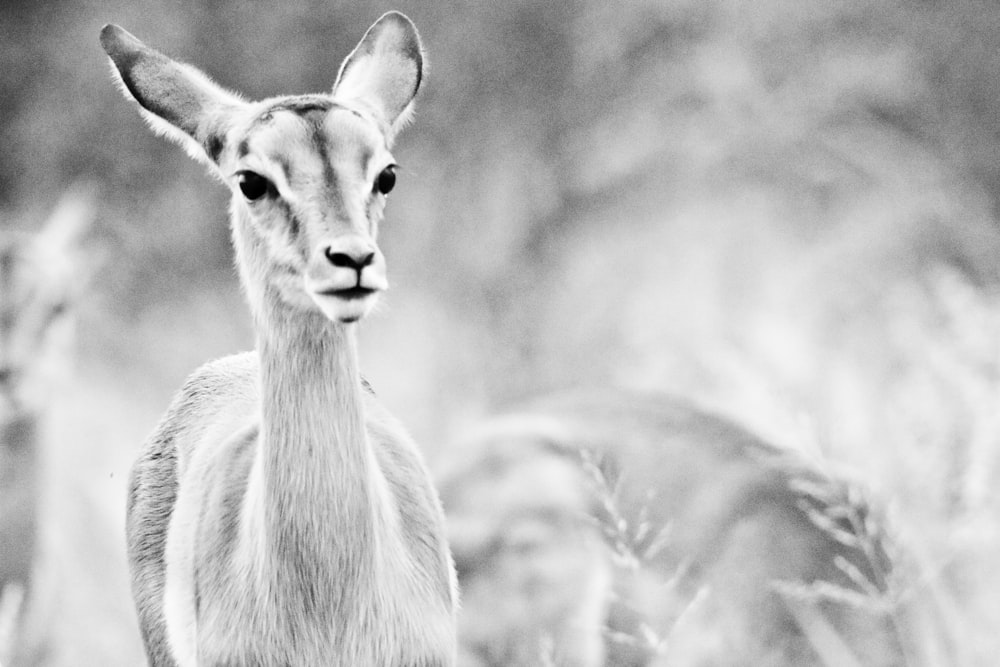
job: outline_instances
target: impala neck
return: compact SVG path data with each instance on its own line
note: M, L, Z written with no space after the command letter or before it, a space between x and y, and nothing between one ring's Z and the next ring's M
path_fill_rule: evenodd
M283 312L269 312L268 327L259 327L258 340L261 368L261 449L264 533L268 559L277 559L276 573L293 577L295 582L322 590L331 577L352 583L355 578L342 576L346 567L359 576L371 561L377 520L376 470L366 431L353 325L334 324L320 314L295 312L278 305Z

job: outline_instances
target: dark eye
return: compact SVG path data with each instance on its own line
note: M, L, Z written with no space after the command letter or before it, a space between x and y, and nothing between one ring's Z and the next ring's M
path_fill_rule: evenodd
M376 191L384 195L388 194L394 187L396 181L395 166L391 165L382 170L378 175L375 182L375 191Z
M268 179L252 171L243 171L238 174L239 180L239 187L244 196L250 201L254 201L259 199L271 191L272 186Z

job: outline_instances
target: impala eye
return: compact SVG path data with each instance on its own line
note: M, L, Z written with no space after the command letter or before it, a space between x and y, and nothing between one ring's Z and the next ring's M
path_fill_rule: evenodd
M374 189L381 194L386 195L392 190L396 182L395 165L390 165L383 169L378 175L376 179Z
M250 201L256 201L271 191L273 187L267 178L251 171L243 171L238 174L239 179L238 184L243 195Z

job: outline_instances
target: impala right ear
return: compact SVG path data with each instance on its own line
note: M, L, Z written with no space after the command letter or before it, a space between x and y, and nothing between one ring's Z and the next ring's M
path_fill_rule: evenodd
M408 118L412 102L421 84L424 66L422 45L415 27L408 17L398 12L388 12L376 21L341 66L333 91L334 96L358 100L380 115L392 133L398 130Z
M199 70L189 65L177 62L147 46L134 36L118 26L109 23L102 29L100 37L102 46L111 60L126 96L138 102L145 118L154 130L181 144L195 158L215 167L225 144L225 138L233 113L246 104L240 97L218 86Z

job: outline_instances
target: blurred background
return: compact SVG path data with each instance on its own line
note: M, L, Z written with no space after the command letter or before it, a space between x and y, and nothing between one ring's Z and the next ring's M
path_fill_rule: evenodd
M949 581L973 655L996 656L1000 581L1000 146L1000 5L984 0L759 0L416 2L122 0L117 2L6 0L0 7L0 226L30 230L41 224L64 189L83 181L97 191L96 222L89 242L103 260L78 311L73 360L47 406L41 492L43 553L61 599L53 610L51 665L134 665L142 655L127 586L123 541L124 495L129 465L185 376L206 360L253 346L249 320L232 265L227 223L227 190L175 146L153 135L113 84L97 35L104 22L117 22L151 45L208 71L219 83L254 98L329 90L340 63L373 20L390 8L408 13L422 33L431 65L413 123L394 150L402 168L381 236L393 286L379 312L362 324L362 368L384 402L411 430L435 467L448 458L448 443L487 414L543 391L606 384L671 390L715 407L766 437L843 468L874 491L931 575Z

